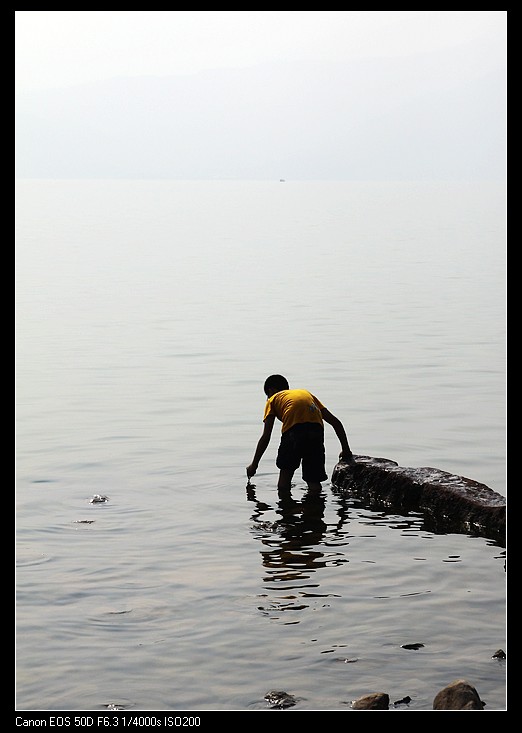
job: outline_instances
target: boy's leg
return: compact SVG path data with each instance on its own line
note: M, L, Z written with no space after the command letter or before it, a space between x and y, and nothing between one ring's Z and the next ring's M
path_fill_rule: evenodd
M310 491L310 492L315 493L321 492L322 488L322 486L320 482L316 482L308 481L307 484Z
M303 458L302 464L303 472L303 478L312 492L317 493L322 490L321 481L327 480L327 475L325 469L325 464L324 429L319 425L313 424L308 426L307 432L303 438L303 446L302 450Z
M291 481L294 474L294 470L281 468L280 471L278 483L278 490L291 490Z
M295 432L293 428L282 434L276 461L276 465L280 470L278 485L279 491L290 491L291 487L291 482L295 471L299 466L301 461L299 453L295 451L297 447L296 443Z

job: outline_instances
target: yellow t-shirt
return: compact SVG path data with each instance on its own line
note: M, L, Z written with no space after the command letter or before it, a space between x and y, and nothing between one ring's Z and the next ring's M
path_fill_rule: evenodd
M307 390L297 389L279 391L267 400L264 413L263 422L269 415L275 415L278 419L282 421L282 431L283 433L298 423L316 423L323 424L321 411L324 407L320 401Z

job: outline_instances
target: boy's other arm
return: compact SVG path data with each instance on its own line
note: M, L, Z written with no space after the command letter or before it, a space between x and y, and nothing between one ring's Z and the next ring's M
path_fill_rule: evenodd
M349 444L345 429L341 421L326 408L323 408L321 412L323 420L332 426L341 444L342 449L338 459L350 463L354 463L354 459Z
M248 466L246 470L248 478L255 475L260 460L267 448L269 444L275 419L275 415L270 415L265 419L263 432L258 442L252 463Z

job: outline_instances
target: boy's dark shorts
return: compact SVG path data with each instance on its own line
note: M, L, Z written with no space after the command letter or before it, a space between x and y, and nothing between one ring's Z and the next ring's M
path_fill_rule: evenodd
M327 479L325 467L324 426L318 423L302 423L294 426L282 434L276 461L277 468L295 471L302 462L302 477L305 482L320 482Z

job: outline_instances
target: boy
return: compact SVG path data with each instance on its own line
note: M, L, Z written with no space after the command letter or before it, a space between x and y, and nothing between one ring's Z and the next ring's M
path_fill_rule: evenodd
M302 462L303 479L311 490L321 490L321 481L326 480L325 463L324 431L323 420L331 425L340 441L342 450L338 458L349 463L354 463L345 430L340 420L336 417L314 396L310 392L300 389L290 389L287 379L281 375L271 375L265 380L264 389L267 399L264 415L264 430L258 442L253 460L246 470L249 480L256 472L261 458L269 444L276 416L282 423L282 434L276 464L280 470L278 489L289 490L294 472Z

